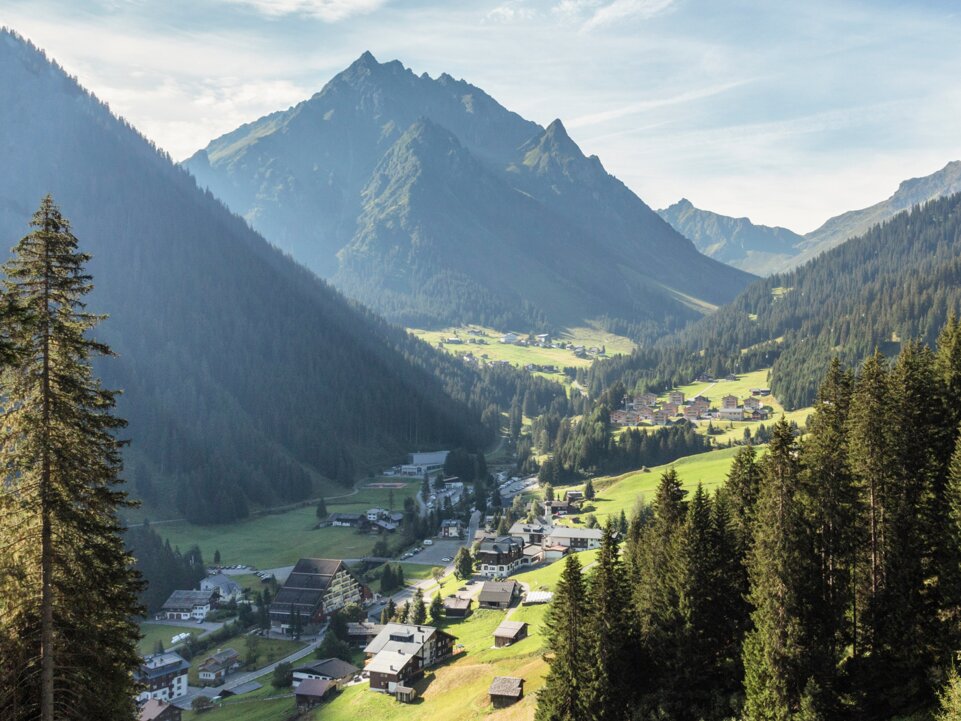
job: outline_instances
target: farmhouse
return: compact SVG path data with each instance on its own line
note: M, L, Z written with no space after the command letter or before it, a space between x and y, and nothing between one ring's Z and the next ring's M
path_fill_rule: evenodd
M663 411L670 417L677 415L681 404L677 403L670 402L662 404L661 409Z
M763 404L760 399L754 396L749 396L744 399L743 404L745 409L756 410L761 408Z
M331 682L338 687L348 682L356 675L360 673L360 669L353 665L337 658L327 658L300 666L293 669L293 686L295 690L304 682L310 680L321 680Z
M337 527L360 527L366 524L366 518L364 514L350 513L333 513L329 518L331 525Z
M738 408L738 396L731 394L729 394L722 397L722 404L721 409L734 409Z
M475 563L481 574L487 576L501 576L509 574L516 570L523 562L523 549L525 544L523 538L510 536L502 536L492 539L486 539L481 541L475 554Z
M551 530L548 540L550 545L558 545L567 547L574 551L579 551L599 548L603 534L603 530L599 528L572 528L557 526Z
M527 637L527 622L504 620L493 633L496 648L508 646Z
M489 688L489 694L493 708L503 708L509 706L523 698L523 688L524 680L519 678L511 677L495 677L492 682Z
M718 417L724 420L737 421L744 420L744 408L736 407L731 408L727 407L723 407L718 410Z
M138 703L154 699L167 702L185 695L188 689L188 672L190 664L178 654L173 652L165 652L146 656L134 675L134 679L141 685L141 690L137 698Z
M366 668L370 676L370 690L380 692L395 693L399 686L407 687L423 675L423 670L450 656L452 652L454 637L431 626L390 623L381 632L364 650L369 658Z
M689 405L684 407L683 412L684 420L693 421L697 420L700 417L701 413L698 406L693 405Z
M366 511L366 520L371 523L375 522L382 519L386 519L389 517L389 513L386 509L378 508L371 508Z
M564 515L576 512L577 508L573 506L566 500L556 500L552 501L545 501L544 504L545 513L549 515Z
M229 673L237 669L242 665L239 653L230 647L212 655L203 661L198 667L198 674L202 686L214 686L221 685Z
M347 626L348 640L354 645L363 647L372 641L383 629L384 625L368 622L348 622Z
M634 407L643 406L651 407L657 404L657 396L652 393L642 393L634 397Z
M304 558L299 560L271 604L269 610L272 631L286 634L291 633L295 620L295 615L299 616L300 622L305 627L322 623L328 615L350 603L360 604L371 597L369 589L362 585L341 560Z
M667 424L671 416L667 411L663 409L658 409L653 412L652 422L656 425L663 425Z
M518 596L520 592L520 585L514 581L508 581L498 582L488 581L483 583L481 591L478 598L479 607L486 609L507 609Z
M519 339L518 335L512 332L508 332L501 337L500 342L504 344L513 344L517 343Z
M544 559L544 550L541 545L533 544L524 546L522 564L530 566L535 565L542 562Z
M223 602L240 599L242 592L241 587L227 576L223 574L216 574L202 579L200 583L200 590L205 591L216 591L220 601Z
M445 611L445 615L450 618L464 618L471 614L472 599L469 597L464 597L452 595L443 600L443 604Z
M683 404L685 399L684 393L680 391L671 391L668 395L668 400L670 404L679 405Z
M160 616L169 620L186 620L203 621L215 602L218 593L214 590L175 590L162 606Z
M319 705L334 685L329 681L317 679L312 679L303 682L297 688L295 694L297 709L299 713L303 713Z
M150 699L145 703L141 709L138 717L139 721L181 721L182 717L182 711L177 707L165 702L154 699Z

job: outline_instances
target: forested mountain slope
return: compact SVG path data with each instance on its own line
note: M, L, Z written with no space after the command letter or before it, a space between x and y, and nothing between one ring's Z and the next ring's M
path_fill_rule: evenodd
M948 316L961 308L961 193L918 206L829 251L797 269L756 282L720 311L659 344L658 348L595 365L584 377L594 395L617 379L640 384L668 382L705 371L717 373L773 365L772 390L788 409L809 405L831 358L837 356L848 365L858 363L877 349L893 355L903 339L916 338L932 344Z
M703 256L591 156L586 158L558 120L545 129L507 110L480 89L448 76L417 76L396 61L380 64L367 52L311 98L286 111L275 113L215 140L184 163L194 176L268 238L351 295L400 324L427 326L468 321L520 329L557 327L603 318L620 332L649 339L698 317L713 306L728 301L750 281L750 276Z
M678 231L692 240L703 253L739 268L761 275L789 271L850 239L864 234L874 226L887 221L899 213L925 202L961 192L961 161L952 161L940 170L927 176L905 180L889 198L867 208L847 212L831 218L816 230L802 236L784 228L753 225L747 218L732 218L696 208L685 198L658 213Z
M478 416L485 399L476 374L353 304L263 240L208 193L199 190L193 179L27 42L4 30L0 35L0 233L8 248L27 232L27 222L43 196L50 192L71 220L82 249L94 255L89 265L96 285L89 308L111 315L96 331L119 355L99 367L107 387L124 389L118 411L129 420L128 477L153 514L172 515L178 509L195 521L222 521L245 515L250 504L271 504L304 498L332 481L351 482L364 460L394 458L411 449L480 443L488 438Z

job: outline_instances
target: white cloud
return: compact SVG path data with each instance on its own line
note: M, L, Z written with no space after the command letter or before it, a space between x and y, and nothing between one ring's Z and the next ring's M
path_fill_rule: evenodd
M264 15L276 17L290 15L298 15L318 18L326 22L338 22L353 16L371 13L384 5L388 0L224 0L225 2L247 6Z
M633 18L647 19L667 10L677 0L614 0L608 4L598 8L584 26L584 30L590 30L598 27Z
M493 22L508 23L529 20L533 18L536 14L534 9L525 5L521 0L512 0L497 6L487 13L485 19Z

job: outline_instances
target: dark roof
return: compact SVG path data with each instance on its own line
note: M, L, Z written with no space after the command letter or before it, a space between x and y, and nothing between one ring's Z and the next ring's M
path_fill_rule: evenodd
M493 633L494 637L504 637L514 639L526 628L527 624L526 622L504 620Z
M443 600L444 607L450 609L468 609L471 607L472 601L469 597L449 596Z
M162 609L170 609L191 608L210 604L212 599L216 592L213 590L202 591L198 590L174 590L163 605Z
M321 698L326 694L332 685L331 681L319 679L309 679L300 683L295 691L295 696L305 696Z
M492 682L489 689L489 695L496 696L502 696L516 698L520 698L523 692L523 679L512 677L495 677Z
M514 596L517 585L515 581L496 582L489 581L484 582L479 596L479 601L483 603L488 602L509 603Z
M138 679L147 680L163 676L169 673L186 673L191 665L176 652L167 652L146 656L135 675Z
M478 552L495 553L508 553L521 550L525 542L522 538L509 536L501 536L496 538L482 540L478 548Z
M347 627L349 637L350 636L376 636L383 630L384 626L381 624L377 624L369 622L348 622Z
M330 678L337 679L345 678L359 673L360 669L349 663L337 658L328 658L298 667L293 670L298 672L329 676Z
M348 570L341 560L334 559L302 558L296 564L282 587L277 593L270 607L270 614L294 614L295 607L305 619L310 616L320 607L324 595L334 576L341 568Z
M255 681L248 681L248 682L226 689L220 692L220 696L239 695L251 692L262 688L261 684Z

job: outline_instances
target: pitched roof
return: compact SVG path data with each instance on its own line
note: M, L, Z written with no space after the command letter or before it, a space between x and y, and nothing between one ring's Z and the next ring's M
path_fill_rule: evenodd
M354 675L360 672L360 669L349 663L337 658L329 658L317 661L292 669L297 672L311 673L328 676L334 679L339 679Z
M174 590L163 605L162 609L169 609L192 608L199 606L209 605L214 595L215 591L211 590L204 591L194 590Z
M515 589L517 585L515 581L510 581L498 582L488 581L483 583L479 598L479 602L492 602L503 603L510 602L515 593Z
M383 650L375 655L366 666L367 671L389 674L397 673L417 658L414 654L408 653L398 650Z
M526 628L527 624L526 622L505 620L498 626L493 635L496 637L504 637L514 639Z
M523 686L524 680L516 677L495 677L492 682L489 688L489 695L498 696L503 696L516 698L520 698L523 692Z
M240 586L234 581L224 574L221 573L209 576L202 580L202 583L217 587L220 591L226 595L231 595L240 592Z
M491 539L484 539L479 545L478 552L497 553L508 553L517 551L522 549L525 542L522 538L509 536L501 536Z
M378 654L383 651L399 651L412 655L418 653L429 639L436 633L442 633L432 626L390 623L385 625L381 631L364 649L366 654Z
M271 603L270 613L293 614L295 607L304 615L312 614L322 603L323 597L333 578L342 569L349 571L343 561L336 559L302 558L297 563Z
M159 700L151 698L144 705L140 711L139 721L152 721L157 718L171 706L167 703Z
M469 609L472 603L472 599L468 597L450 596L443 600L444 607L448 609Z
M143 679L150 679L165 675L168 673L186 673L191 665L177 653L168 651L163 653L150 655L145 657L136 674L137 677Z
M550 534L551 538L578 538L595 539L600 540L603 536L603 529L599 528L575 528L558 526L553 528Z
M219 693L222 695L239 695L251 692L262 688L262 684L255 681L249 681L227 689L225 689Z
M332 685L331 681L319 679L309 679L300 683L295 692L295 696L300 696L323 697L328 691Z

